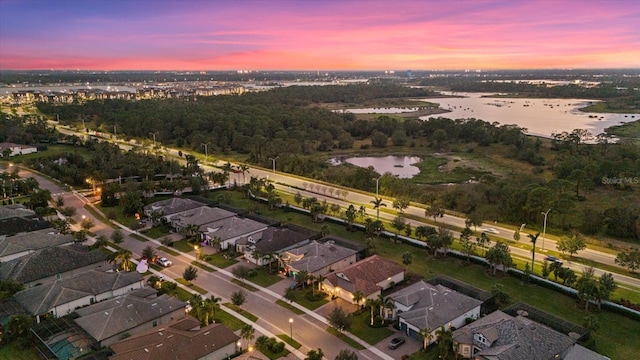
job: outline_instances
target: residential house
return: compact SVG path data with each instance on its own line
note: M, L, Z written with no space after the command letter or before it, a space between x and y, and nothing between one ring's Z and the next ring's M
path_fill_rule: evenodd
M77 308L112 298L143 287L144 283L142 275L137 272L117 272L107 270L106 267L90 270L72 277L56 280L51 283L32 287L21 291L14 295L15 299L32 315L36 316L37 322L40 322L40 317L49 315L59 317L69 314Z
M37 147L33 146L17 144L13 143L4 142L0 144L0 157L4 157L6 152L10 157L19 155L28 154L37 152Z
M156 213L160 216L157 221L163 220L169 223L171 217L176 214L205 206L206 204L193 200L185 198L174 197L169 199L155 202L143 207L144 215L148 218L154 219L154 213Z
M244 252L246 260L258 265L263 265L275 260L269 257L264 257L270 254L274 254L279 257L285 252L292 249L309 243L318 233L312 230L297 226L289 225L285 227L269 227L263 231L242 239L239 239L236 243L236 248L238 252ZM254 258L257 254L258 258Z
M33 231L42 230L50 227L50 223L46 221L40 221L34 211L25 207L25 206L18 204L10 205L0 206L0 236L5 235L13 235L25 232L29 232Z
M358 251L337 245L335 242L331 240L323 243L316 241L310 243L296 248L285 251L280 258L286 271L292 273L297 273L304 271L314 276L321 275L325 275L332 271L339 271L353 264L357 261L357 252Z
M323 285L324 289L333 296L340 297L355 304L354 295L359 291L365 296L360 304L362 304L368 299L375 299L381 295L381 291L389 288L399 282L404 280L405 272L404 268L392 261L383 258L377 255L373 255L350 266L339 271L335 271L326 275Z
M420 333L421 329L430 329L433 342L436 338L436 331L443 327L448 330L453 327L459 328L465 325L468 318L475 319L480 316L482 301L465 295L441 285L432 285L422 280L387 296L394 305L385 309L384 317L388 319L398 318L400 329L415 339L422 340Z
M232 216L216 221L204 224L199 227L199 231L202 240L205 245L214 246L219 246L220 249L224 250L230 247L235 247L235 242L244 237L249 237L257 233L265 231L269 225L247 218L241 218L236 216Z
M110 346L115 354L109 357L109 360L151 359L156 360L219 360L228 359L238 351L236 343L240 338L222 324L214 323L201 328L199 321L191 317L186 317L133 336L115 343Z
M181 232L186 226L193 225L199 227L205 224L211 223L235 216L236 216L236 213L216 207L201 206L201 207L196 208L180 212L170 217L170 221L172 226L177 232Z
M51 247L70 245L74 243L73 237L69 234L61 234L51 228L30 232L12 236L0 236L0 262L4 263L27 255L44 248Z
M88 247L77 244L63 246L55 246L39 249L32 252L25 256L0 264L0 279L11 279L23 284L27 288L34 286L38 284L48 283L73 276L104 265L107 259L107 255L99 249L89 250Z
M159 296L145 297L145 289L141 289L79 309L75 311L79 316L73 320L92 337L100 347L113 344L127 336L138 334L173 321L186 317L185 302L165 294Z
M607 359L602 356L576 344L576 340L572 337L561 333L521 315L514 317L500 311L495 311L453 332L454 349L461 357L482 360L513 360L518 359L539 360L572 359Z

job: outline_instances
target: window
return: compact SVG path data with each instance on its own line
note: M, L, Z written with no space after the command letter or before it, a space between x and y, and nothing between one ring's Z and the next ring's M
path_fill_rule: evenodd
M156 327L158 324L157 325L157 320L154 320L152 325L154 326L152 327Z

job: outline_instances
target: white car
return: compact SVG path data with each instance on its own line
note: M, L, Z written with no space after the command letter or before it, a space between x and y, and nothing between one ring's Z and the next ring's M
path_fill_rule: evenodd
M164 257L160 257L162 258L157 259L156 263L159 265L163 267L168 267L172 265L172 262L168 259Z
M481 228L482 232L485 232L495 234L499 234L499 231L493 228Z

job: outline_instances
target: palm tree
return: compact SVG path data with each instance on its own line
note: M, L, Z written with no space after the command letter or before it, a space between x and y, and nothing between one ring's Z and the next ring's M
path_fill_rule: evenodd
M361 303L364 298L365 297L363 292L361 290L357 290L354 294L353 296L353 300L359 307L363 307Z
M381 205L386 207L386 204L383 203L383 199L381 198L374 197L374 200L371 201L372 204L374 204L374 210L375 208L377 212L376 215L377 215L376 219L379 220L379 213Z
M245 183L246 182L245 177L245 172L246 174L249 170L249 166L245 164L242 164L238 165L238 168L242 174L243 178L243 183Z
M229 179L228 189L229 187L230 189L230 179L229 175L232 169L232 166L230 162L227 162L222 166L223 172L226 178Z
M370 307L370 325L373 326L374 324L374 309L377 309L379 305L379 300L375 299L367 299L365 305L366 303L366 306Z
M322 284L325 279L326 279L322 274L318 274L316 277L316 281L318 282L318 291L321 291L322 289Z
M531 240L532 245L533 243L532 254L532 259L531 268L533 274L535 256L536 244L538 238L540 234L539 232L534 235L530 234L528 234L528 236Z
M124 271L128 272L132 270L133 266L133 262L131 261L132 255L131 251L124 249L118 252L115 258L115 261L119 263L119 268Z
M357 212L354 206L352 205L350 205L345 212L345 215L347 220L348 230L351 230L353 224L356 218L357 214Z
M182 230L186 236L191 237L193 237L197 235L199 231L199 226L196 224L187 224Z
M247 346L249 345L251 340L255 337L255 329L251 326L253 325L246 324L248 325L243 326L241 330L240 337L246 340L247 340Z
M441 358L445 359L449 357L449 353L452 347L452 334L451 330L446 330L443 325L436 333L438 344L439 351Z
M219 297L215 297L213 294L207 301L209 301L212 305L212 309L213 317L215 320L216 310L218 308L220 308L220 302L223 300Z
M403 263L405 266L405 271L409 270L408 269L408 264L409 266L412 262L412 253L408 251L404 253L403 253L402 257L403 259Z
M430 343L434 336L432 333L432 329L428 328L424 328L420 330L420 334L423 338L423 349L427 350L426 349L427 347Z

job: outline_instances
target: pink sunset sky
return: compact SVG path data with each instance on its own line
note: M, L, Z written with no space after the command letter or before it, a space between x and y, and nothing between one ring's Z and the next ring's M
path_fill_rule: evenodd
M640 1L632 0L479 1L405 0L388 1L378 0L252 0L220 1L194 0L0 0L0 69L165 70L375 70L398 69L428 70L465 69L580 68L640 68Z

